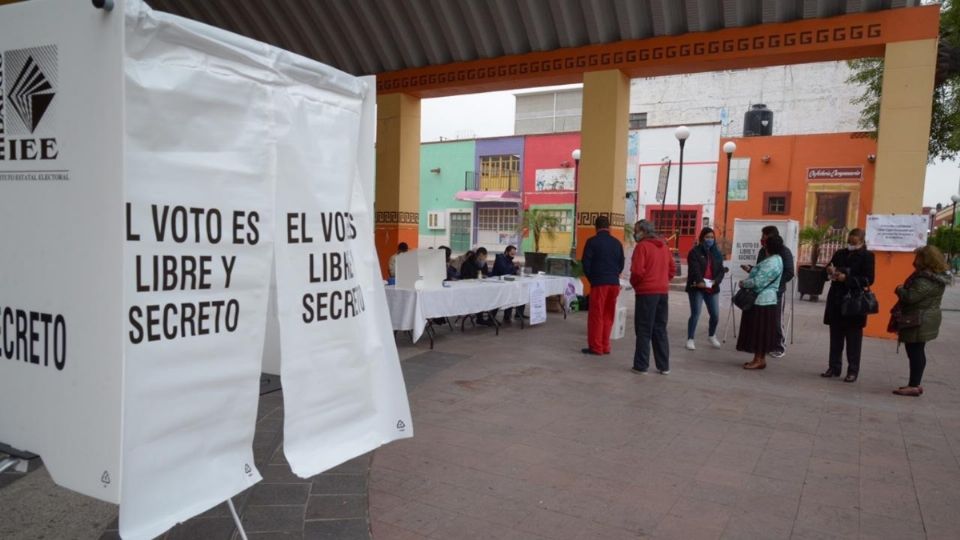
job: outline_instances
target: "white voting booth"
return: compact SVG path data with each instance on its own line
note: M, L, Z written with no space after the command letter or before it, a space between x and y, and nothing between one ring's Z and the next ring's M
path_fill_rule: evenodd
M748 277L748 272L742 269L742 265L755 266L761 247L760 241L763 228L767 226L777 226L786 247L794 254L795 260L798 255L799 223L794 220L757 220L735 219L734 223L731 256L724 264L729 270L720 289L721 308L728 309L727 319L724 330L724 338L731 323L736 333L736 310L732 303L732 298L737 289L737 284ZM785 308L782 323L786 333L792 326L796 278L787 287L784 300ZM790 329L788 339L792 340L793 334Z
M120 505L120 534L125 538L151 538L259 482L252 451L261 364L267 358L284 378L286 457L296 475L311 476L395 439L412 436L412 422L372 245L373 84L288 52L188 20L155 12L139 0L117 1L110 12L77 0L35 0L0 7L0 231L0 249L6 255L0 269L0 443L39 454L58 485Z

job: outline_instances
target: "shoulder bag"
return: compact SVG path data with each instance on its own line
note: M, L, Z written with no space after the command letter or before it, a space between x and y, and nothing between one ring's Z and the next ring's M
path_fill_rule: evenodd
M858 317L879 313L879 304L876 297L868 287L847 288L848 289L841 302L841 313L843 317Z
M751 309L754 305L760 293L778 280L780 276L777 276L770 281L766 286L758 290L751 288L741 287L735 294L733 298L734 304L739 308L744 311Z

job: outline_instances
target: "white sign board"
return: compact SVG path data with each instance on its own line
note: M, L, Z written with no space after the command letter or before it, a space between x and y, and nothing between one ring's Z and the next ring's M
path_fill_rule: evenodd
M284 453L295 475L310 477L393 440L413 436L413 427L373 240L371 197L364 192L364 164L360 163L373 147L372 131L362 129L372 108L364 104L375 99L375 88L330 68L317 73L316 87L297 86L295 91L281 93L277 120L284 128L277 133L277 229L284 231L276 245L277 296L282 357L281 376L284 392ZM397 277L415 279L424 271L428 278L441 271L445 277L444 252L427 250L403 253L397 257ZM422 259L437 268L428 271L418 269Z
M535 191L574 191L575 172L575 168L554 168L552 169L537 169L535 172Z
M903 252L911 252L918 248L926 245L927 241L929 225L929 217L921 215L868 215L866 222L866 244L871 250L878 251Z
M531 310L530 317L530 324L535 325L545 323L547 318L546 301L545 286L541 280L535 280L531 282L529 289L529 302Z
M738 282L747 278L748 273L740 267L744 265L755 266L761 247L760 242L763 228L767 226L776 226L784 240L784 244L796 258L798 250L799 225L797 221L791 220L751 220L735 219L733 233L731 258L725 264L729 271L720 287L721 298L728 300L731 295L731 284L734 292Z
M0 252L6 254L0 268L0 442L40 454L57 484L112 503L120 501L124 329L123 268L123 3L107 18L87 2L47 0L17 3L0 7L0 219Z

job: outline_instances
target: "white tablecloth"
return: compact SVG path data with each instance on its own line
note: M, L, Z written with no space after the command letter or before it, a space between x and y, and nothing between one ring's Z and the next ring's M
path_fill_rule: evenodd
M498 279L468 280L446 282L444 288L429 290L419 290L403 289L392 286L386 286L387 303L394 331L412 331L414 341L419 340L423 333L428 319L445 317L453 317L516 306L528 303L530 283L536 280L544 282L547 296L564 294L569 283L573 283L576 294L582 294L582 287L579 280L560 276L537 276L533 277L519 277L513 281L502 281Z

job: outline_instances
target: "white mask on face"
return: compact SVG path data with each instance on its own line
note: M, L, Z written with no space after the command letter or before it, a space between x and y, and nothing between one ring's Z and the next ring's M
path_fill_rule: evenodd
M848 244L848 250L853 251L857 250L861 247L857 244Z

